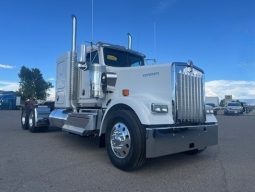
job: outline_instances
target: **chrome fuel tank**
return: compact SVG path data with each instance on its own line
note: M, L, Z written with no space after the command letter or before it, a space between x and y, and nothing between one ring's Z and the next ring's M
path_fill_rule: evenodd
M54 110L50 113L49 118L50 126L55 127L57 127L62 128L66 121L68 117L68 114L71 112L64 109L56 109Z

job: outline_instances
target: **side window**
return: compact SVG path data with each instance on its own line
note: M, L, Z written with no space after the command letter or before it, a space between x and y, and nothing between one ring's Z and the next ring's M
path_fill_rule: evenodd
M93 51L93 52L87 54L86 57L86 62L89 63L90 63L90 59L91 59L91 63L99 63L98 51L97 53L97 51Z
M128 62L131 64L129 65L133 67L137 66L141 66L144 64L142 62L144 61L139 58L130 54L129 53Z

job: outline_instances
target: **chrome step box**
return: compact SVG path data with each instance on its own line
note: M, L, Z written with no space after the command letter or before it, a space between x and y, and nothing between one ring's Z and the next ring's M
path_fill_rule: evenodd
M73 113L69 114L65 123L62 128L63 130L71 133L77 134L81 136L85 136L88 135L89 132L96 130L97 120L97 112L93 112L95 113Z

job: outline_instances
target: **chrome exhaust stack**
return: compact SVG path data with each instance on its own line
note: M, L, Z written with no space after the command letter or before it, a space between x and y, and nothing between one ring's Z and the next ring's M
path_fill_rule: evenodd
M132 49L132 37L130 33L126 34L128 35L128 49Z
M78 78L77 80L78 75L77 56L76 48L77 30L77 20L75 15L72 15L72 38L71 55L71 59L70 84L70 92L71 106L74 112L78 111L77 110L77 88Z
M77 34L77 20L75 15L72 15L72 49L71 50L72 52L76 52L76 42L77 36L76 38Z

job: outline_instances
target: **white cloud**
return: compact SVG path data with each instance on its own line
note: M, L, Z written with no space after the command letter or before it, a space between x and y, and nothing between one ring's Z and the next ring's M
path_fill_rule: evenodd
M160 14L167 10L168 9L172 6L174 5L177 0L162 0L158 2L157 6L155 6L155 9L153 11L154 14Z
M14 67L15 66L4 64L0 64L0 68L9 69L13 69Z
M9 91L17 91L19 87L19 83L15 82L1 81L0 82L0 90Z
M55 81L55 78L51 77L51 78L46 79L49 81Z
M211 81L205 82L205 88L206 96L217 96L221 98L221 99L224 98L225 95L232 95L234 99L255 99L255 81L243 81L225 80L213 80L215 81Z

